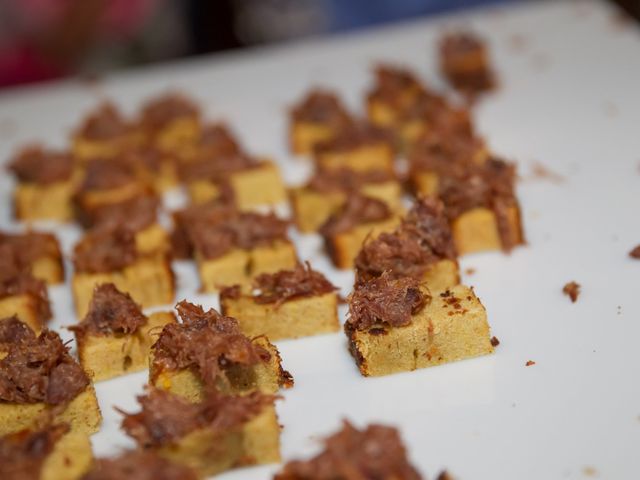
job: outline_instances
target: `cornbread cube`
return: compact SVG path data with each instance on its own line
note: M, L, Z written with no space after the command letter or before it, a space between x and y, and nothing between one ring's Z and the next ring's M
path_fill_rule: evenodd
M514 245L522 243L524 239L521 228L519 208L517 204L507 207L502 224L500 224L494 211L484 207L475 208L465 212L452 221L451 227L457 251L461 254L472 253L482 251L504 249L503 234L512 239L510 242Z
M23 293L25 294L14 295L6 297L0 299L0 318L7 318L15 315L21 321L26 324L37 334L41 332L46 321L50 316L50 312L46 315L42 316L42 299L30 293ZM47 311L49 309L47 301Z
M64 281L64 270L59 242L53 234L30 231L23 233L12 233L0 232L0 245L3 249L1 254L12 258L16 267L24 273L29 272L32 276L49 284L57 284Z
M135 237L136 248L139 253L143 255L149 255L167 253L171 250L171 244L168 232L158 223L154 223L136 232Z
M446 35L441 39L439 55L441 73L451 84L455 88L465 93L473 96L478 93L492 89L495 85L495 76L491 66L488 52L483 40L470 32L453 32Z
M261 205L272 205L280 203L286 200L286 191L279 171L276 165L270 161L263 161L256 165L230 173L227 179L235 203L240 210L249 210ZM222 193L220 186L214 181L204 180L194 180L187 185L191 201L197 204L204 203L219 198Z
M172 152L162 151L154 146L149 144L144 144L139 147L127 150L122 155L122 162L131 165L137 177L144 183L151 186L153 191L159 194L170 190L177 187L179 183L178 168L178 156Z
M388 219L375 222L369 222L357 225L346 231L338 233L332 236L325 237L325 245L333 263L338 269L348 269L353 267L354 260L364 243L369 239L374 238L381 233L393 231L399 225L399 218L394 216Z
M0 477L11 479L24 478L34 478L45 480L77 480L90 468L93 458L90 440L86 433L76 432L69 432L68 424L59 424L36 430L25 430L0 438L1 451L0 456ZM29 477L27 472L36 474L36 477ZM21 477L21 473L27 476Z
M147 323L132 334L128 335L124 334L76 336L78 347L78 356L81 364L92 380L96 382L143 370L149 368L149 355L151 346L155 340L155 337L166 324L175 321L174 315L170 312L157 312L149 315Z
M348 192L342 191L319 192L307 187L295 188L291 191L291 203L295 213L296 223L300 231L305 233L316 231L326 222L328 218L342 207L347 200ZM365 196L382 200L389 205L392 210L399 210L401 206L402 189L398 181L387 181L378 183L367 183L360 186L357 190Z
M249 366L241 365L231 365L225 368L227 382L219 381L216 389L226 394L241 395L256 391L268 394L277 393L282 386L288 388L293 385L289 375L282 367L280 354L276 347L265 337L253 338L252 343L262 347L269 352L270 358L268 362ZM203 381L193 369L169 370L159 370L157 365L153 361L153 350L152 348L150 362L151 367L149 383L157 388L169 391L192 402L197 402L202 400L205 394Z
M337 296L334 292L315 297L303 298L288 301L281 304L258 304L249 296L243 296L237 299L222 297L221 302L223 314L237 318L243 332L248 336L266 335L271 340L277 340L302 337L339 331L339 324L337 313Z
M311 153L316 145L322 142L330 140L335 136L337 132L352 121L348 112L339 99L333 92L324 90L314 90L291 109L290 136L290 144L293 152L300 155Z
M239 285L248 285L252 278L260 274L273 272L294 267L297 262L297 256L294 245L288 241L275 241L271 245L257 246L251 249L234 249L218 258L207 259L196 252L196 258L203 290L207 292L214 292L225 286Z
M149 256L141 256L132 263L119 270L95 273L75 271L72 278L72 288L76 312L79 317L85 317L95 287L102 283L113 283L119 290L129 293L134 300L144 308L171 303L174 299L175 291L174 277L170 262L165 255L153 255Z
M472 289L462 285L458 285L433 297L419 313L411 315L411 321L407 326L391 327L381 324L367 330L345 327L349 341L351 351L356 360L361 373L365 376L379 376L429 367L464 359L492 353L493 349L490 339L490 330L487 320L486 311Z
M14 403L0 401L0 436L33 427L53 411L55 422L68 422L72 431L93 434L99 430L102 418L93 385L89 385L60 411L59 406L48 405L43 402L33 403Z
M168 93L150 100L143 107L140 121L143 129L152 140L155 146L162 150L179 152L184 145L193 144L199 137L201 132L200 115L198 107L189 99L179 93Z

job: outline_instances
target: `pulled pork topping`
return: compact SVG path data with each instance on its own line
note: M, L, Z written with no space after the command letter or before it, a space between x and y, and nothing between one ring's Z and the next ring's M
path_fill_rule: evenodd
M73 399L89 385L89 380L82 368L71 356L57 333L45 329L38 338L12 345L9 350L7 356L0 361L0 401L23 404L43 402L52 405L66 404Z
M455 108L447 102L445 98L430 92L418 96L400 112L399 117L406 122L421 122L427 125L429 130L438 135L449 134L455 134L465 136L472 136L473 130L470 113L465 109Z
M489 63L488 54L483 40L470 32L454 32L443 37L440 43L440 63L442 72L449 82L457 89L472 95L491 89L495 86L494 74Z
M46 150L39 146L31 146L20 151L11 161L8 168L16 175L21 182L43 185L66 181L72 176L74 164L73 158L67 152L58 152Z
M112 228L121 227L136 233L148 227L156 222L158 209L160 204L160 200L157 196L150 194L141 194L124 201L115 203L110 203L88 208L78 207L78 220L86 227L93 227L110 229Z
M91 140L103 141L115 139L124 135L130 130L130 127L117 109L113 103L105 102L88 115L78 131L78 136Z
M35 431L29 430L23 430L0 438L0 477L7 480L32 479L41 478L41 471L46 458L53 450L55 445L69 430L68 424L59 424L57 425L50 425L40 430Z
M204 400L199 403L193 403L169 391L148 387L146 395L137 397L142 408L140 412L135 414L125 413L121 428L143 448L162 446L173 443L193 431L206 428L221 434L231 431L242 425L262 411L266 406L273 403L275 397L255 392L245 396L222 395L214 389L208 389Z
M104 229L98 229L88 232L76 245L74 249L73 261L76 271L90 273L110 272L120 270L134 263L137 257L136 245L133 232L123 227Z
M98 285L94 290L87 314L83 320L77 325L68 328L73 331L79 336L92 335L132 334L147 323L148 319L142 312L141 307L126 293L121 292L111 283Z
M172 462L151 451L135 450L121 454L118 458L98 459L94 461L92 469L83 476L81 480L125 480L129 479L144 480L197 480L198 476L195 471L186 466Z
M173 121L181 118L190 117L198 118L200 113L198 107L190 100L181 94L175 93L169 93L152 100L145 105L142 110L142 124L151 130L159 130L167 126Z
M432 255L429 249L424 248L416 236L407 234L402 229L392 233L382 233L375 239L364 244L354 261L356 272L356 285L360 285L380 276L386 271L395 279L405 277L421 278L429 265L439 259Z
M179 370L189 368L194 369L206 385L214 386L218 380L226 380L224 368L235 364L254 365L261 362L267 362L270 358L270 352L255 344L240 331L237 321L233 318L224 316L212 309L205 312L201 307L182 301L176 307L182 322L169 324L165 326L153 347L152 377L164 370Z
M344 421L342 430L326 439L324 451L310 460L289 462L274 478L278 480L385 480L393 479L414 480L420 480L421 476L409 462L406 450L396 428L373 424L362 430L358 430L348 422Z
M350 230L358 225L385 220L391 218L392 214L390 207L384 201L359 194L355 194L350 196L338 212L330 216L324 224L320 227L319 232L325 237L332 237L340 233Z
M292 109L291 113L294 120L300 122L304 122L317 123L338 126L347 124L351 121L348 113L339 98L333 92L322 90L313 90L297 105Z
M240 146L235 136L225 124L212 124L204 127L201 133L198 144L202 148L210 154L217 154L221 155L226 154L239 153L241 150Z
M427 170L444 175L464 171L477 162L477 158L482 155L483 143L479 139L453 131L425 133L414 145L409 156L409 160L412 170Z
M336 191L343 192L351 192L360 190L365 185L382 183L396 180L390 172L382 170L377 170L361 172L357 172L346 168L332 170L320 170L313 176L307 184L307 188L319 192L332 192Z
M11 346L19 344L23 342L35 342L36 336L32 329L26 324L21 321L14 314L14 316L2 319L0 319L0 352L7 352Z
M223 221L210 223L206 222L199 222L190 228L190 236L195 249L205 258L210 259L217 258L223 255L233 248L250 249L263 245L269 245L279 240L288 241L287 232L288 222L280 219L274 214L243 213L232 215Z
M212 156L206 150L199 154L196 160L184 164L181 169L181 178L187 182L202 180L217 182L226 181L228 176L233 173L257 167L261 164L257 159L240 152Z
M299 264L292 270L284 270L271 274L267 273L259 275L254 281L253 286L255 291L253 297L257 304L267 304L274 303L278 305L293 299L319 295L333 292L338 289L327 280L325 276L319 272L313 270L307 261L304 265Z
M401 327L411 323L411 316L420 312L431 299L430 294L424 291L416 278L408 277L394 279L389 272L384 272L381 276L358 286L349 298L349 313L345 327L349 330L371 330L376 328Z
M434 257L452 259L456 259L456 252L452 234L444 209L444 205L439 201L428 197L424 197L417 200L402 222L400 228L405 234L416 237L422 247L429 250Z
M412 97L426 92L425 87L415 74L409 70L390 65L378 65L375 70L376 84L374 88L369 94L369 98L377 98L398 108L403 108Z
M331 138L317 143L313 148L314 154L318 155L323 153L344 152L350 151L365 146L381 144L386 144L391 145L391 139L388 132L376 126L364 123L358 124L351 124L342 128Z
M79 190L79 192L97 191L114 189L137 182L137 179L132 165L115 160L95 159L87 163L84 178Z
M22 269L28 269L34 261L43 258L61 258L61 253L59 244L55 236L49 233L32 232L28 232L21 234L13 234L0 232L0 245L3 255L11 255Z

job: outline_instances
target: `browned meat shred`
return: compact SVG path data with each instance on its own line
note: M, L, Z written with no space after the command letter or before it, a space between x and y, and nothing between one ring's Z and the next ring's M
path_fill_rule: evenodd
M17 316L15 316L0 319L0 352L6 352L12 345L16 345L25 342L33 342L36 338L36 336L32 329L26 324L19 320Z
M70 354L57 333L45 329L37 338L12 345L9 349L7 356L0 361L0 401L16 403L35 403L42 402L53 405L65 404L73 399L89 385L89 380L82 368Z
M311 178L306 187L317 192L350 192L359 191L364 185L381 183L396 180L390 172L382 170L375 170L362 172L358 172L345 168L340 169L320 170Z
M345 328L349 332L355 330L369 330L377 328L385 329L405 326L411 323L411 316L420 312L431 299L430 294L422 287L417 279L410 277L394 279L388 272L384 272L381 276L357 286L349 298L349 312Z
M380 480L387 479L420 480L421 476L410 463L398 431L392 427L373 424L360 431L345 420L342 430L326 439L324 451L308 461L289 461L273 479L277 480Z
M146 394L137 398L142 410L134 414L125 413L121 428L143 448L161 446L175 442L193 431L206 428L218 433L224 433L232 431L260 413L266 406L273 403L275 397L255 392L248 395L237 396L220 394L214 389L209 389L201 402L193 403L182 397L165 390L148 387Z
M575 282L576 281L571 281L564 285L563 289L563 293L569 297L572 303L576 302L580 293L581 285Z
M337 126L345 125L351 122L350 116L341 102L335 94L331 92L323 90L313 90L297 105L292 109L291 114L295 121L315 123Z
M181 94L175 93L169 93L153 99L143 106L141 123L144 127L152 131L157 131L167 126L175 120L187 117L199 118L199 109L193 102Z
M100 105L91 113L86 117L77 134L86 139L100 141L105 141L115 139L126 134L131 128L124 119L113 103L105 102Z
M326 238L331 238L337 234L350 230L356 226L366 223L381 221L391 218L392 212L390 208L384 201L358 194L351 195L339 211L329 217L325 223L320 227L319 232Z
M74 162L70 154L65 152L61 152L46 150L39 146L31 146L23 149L12 159L8 167L17 177L22 182L43 185L47 185L58 182L63 182L69 180L73 174Z
M142 312L141 307L133 300L129 294L119 291L113 283L99 284L94 290L87 314L79 324L69 327L77 336L96 335L131 334L147 323L148 319Z
M312 269L307 261L305 264L299 264L292 270L284 270L271 274L266 273L260 275L254 280L253 285L255 291L253 297L256 303L263 304L275 303L278 304L294 299L312 296L322 295L328 293L333 292L337 289L323 274Z
M74 249L73 261L76 271L90 273L110 272L120 270L134 263L137 258L136 244L133 232L121 226L111 228L102 228L87 232L83 238L77 243Z
M254 343L241 333L237 321L233 318L224 316L212 309L205 312L202 307L182 301L176 307L182 322L169 324L165 326L153 347L153 363L151 367L152 377L164 370L177 370L191 368L197 372L205 384L214 386L219 379L225 379L224 367L236 364L253 365L270 360L270 353Z

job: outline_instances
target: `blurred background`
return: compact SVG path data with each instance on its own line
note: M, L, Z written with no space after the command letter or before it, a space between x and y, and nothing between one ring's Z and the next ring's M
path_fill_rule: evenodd
M368 26L491 4L512 3L524 0L0 0L0 88L50 80L70 76L95 77L114 70L172 59L269 43L292 41L304 37L348 31ZM618 4L632 16L640 17L640 0L616 0Z

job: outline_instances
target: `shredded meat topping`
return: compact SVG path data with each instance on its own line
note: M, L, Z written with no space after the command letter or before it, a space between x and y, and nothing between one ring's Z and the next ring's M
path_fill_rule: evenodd
M345 420L342 430L326 439L324 451L312 459L304 461L292 461L285 465L280 473L276 474L275 480L386 480L392 479L413 480L420 480L421 476L408 460L406 451L399 434L395 428L373 424L362 430L357 429Z
M366 283L359 285L349 297L349 313L345 327L348 330L370 330L375 328L402 327L411 323L411 316L420 312L431 299L430 294L422 287L417 279L410 277L394 279L390 273L384 272L380 277L373 279Z
M222 182L228 180L228 176L233 173L254 168L260 165L260 161L255 158L240 152L234 152L227 154L210 155L205 149L195 160L184 164L181 169L181 178L187 182L202 180L214 182Z
M384 201L359 194L351 195L339 211L329 217L325 223L320 227L319 232L325 237L331 237L339 233L351 230L355 226L371 222L375 222L389 219L392 215L391 209Z
M0 478L11 480L24 480L41 478L41 471L46 458L53 450L55 445L69 430L68 424L59 424L57 425L50 425L42 429L34 431L30 430L22 430L0 438Z
M0 352L7 352L11 345L18 344L24 342L31 342L35 340L36 336L32 329L26 324L21 321L15 316L0 319Z
M213 309L205 312L201 307L182 301L176 307L182 322L169 324L164 327L158 339L152 348L153 352L152 377L164 370L177 370L192 368L197 372L205 384L213 386L219 380L225 380L225 367L236 364L253 365L270 360L270 355L268 351L254 343L241 333L237 321L233 318L224 316Z
M199 117L199 109L193 102L182 95L175 93L169 93L151 100L142 108L142 124L151 130L159 130L165 127L175 120L186 117Z
M329 139L317 143L313 148L314 154L318 155L323 153L342 152L350 151L365 146L381 144L390 144L391 140L388 132L378 127L372 125L360 123L361 124L351 124L337 131L335 135Z
M87 314L79 324L69 327L77 336L93 335L132 334L147 323L148 319L142 312L141 307L126 293L121 292L111 283L98 285L94 290Z
M475 95L484 91L492 89L495 85L495 76L489 63L488 52L482 39L470 32L454 32L444 36L440 43L440 61L441 69L444 75L454 88L471 95Z
M275 214L242 213L238 212L222 221L206 222L199 222L190 227L190 239L195 249L204 257L210 259L220 257L233 248L250 249L263 245L269 245L279 240L288 241L287 232L288 222L280 219Z
M142 408L140 412L135 414L125 413L121 428L143 448L166 445L176 441L193 431L206 428L218 433L229 432L247 422L275 400L273 396L264 395L257 392L242 396L224 395L219 393L214 389L208 389L205 398L199 403L193 403L168 391L148 387L146 395L137 397Z
M271 274L266 273L260 275L255 279L253 284L254 290L254 300L260 304L267 304L271 303L280 304L293 299L319 295L335 291L337 287L330 283L324 275L312 269L308 261L305 265L299 264L292 270L284 270Z
M400 228L406 235L410 235L416 237L422 247L429 250L434 257L452 259L456 259L456 252L452 234L445 213L443 203L434 199L425 197L417 200L402 222Z
M20 403L33 403L42 402L53 405L64 404L72 400L89 385L89 380L82 368L71 356L57 333L45 329L37 338L22 342L11 346L6 357L0 360L0 400L5 402Z
M104 141L114 139L122 136L130 130L130 127L117 109L113 103L105 102L88 115L78 131L78 135L84 138L91 140Z
M150 194L141 194L121 202L105 204L89 208L83 207L78 207L78 220L86 227L92 227L109 229L120 227L136 233L148 227L156 222L158 209L160 205L160 201L157 196Z
M137 180L132 165L123 163L123 162L114 160L94 159L87 163L85 170L85 175L79 190L79 193L91 191L96 191L114 189L137 182Z
M76 271L89 273L110 272L120 270L134 263L137 257L136 245L133 232L125 228L117 227L106 229L98 229L88 232L76 245L74 249L73 261Z
M133 450L124 453L115 458L94 460L91 470L83 476L81 480L125 480L129 479L144 480L197 480L198 476L195 471L186 466L172 462L151 451L139 450Z
M59 259L61 255L60 247L57 239L53 234L30 231L22 234L13 234L0 232L0 245L3 255L11 255L22 269L28 269L34 261L43 258L52 258Z
M69 153L46 150L39 146L32 146L23 149L12 159L8 167L18 178L21 182L32 183L43 185L66 181L72 176L74 165L73 159Z
M378 65L375 70L376 84L367 97L378 99L392 105L397 109L406 107L410 100L419 95L426 93L426 88L413 72L409 70L390 65Z
M301 102L292 109L291 113L294 120L303 122L318 123L337 126L348 124L351 120L349 115L339 98L332 92L321 90L314 90L307 95Z
M24 271L10 258L2 258L5 249L0 247L0 298L5 298L20 295L29 295L34 300L36 309L36 315L39 321L43 323L52 317L48 294L46 285L44 281L35 278L29 273Z

